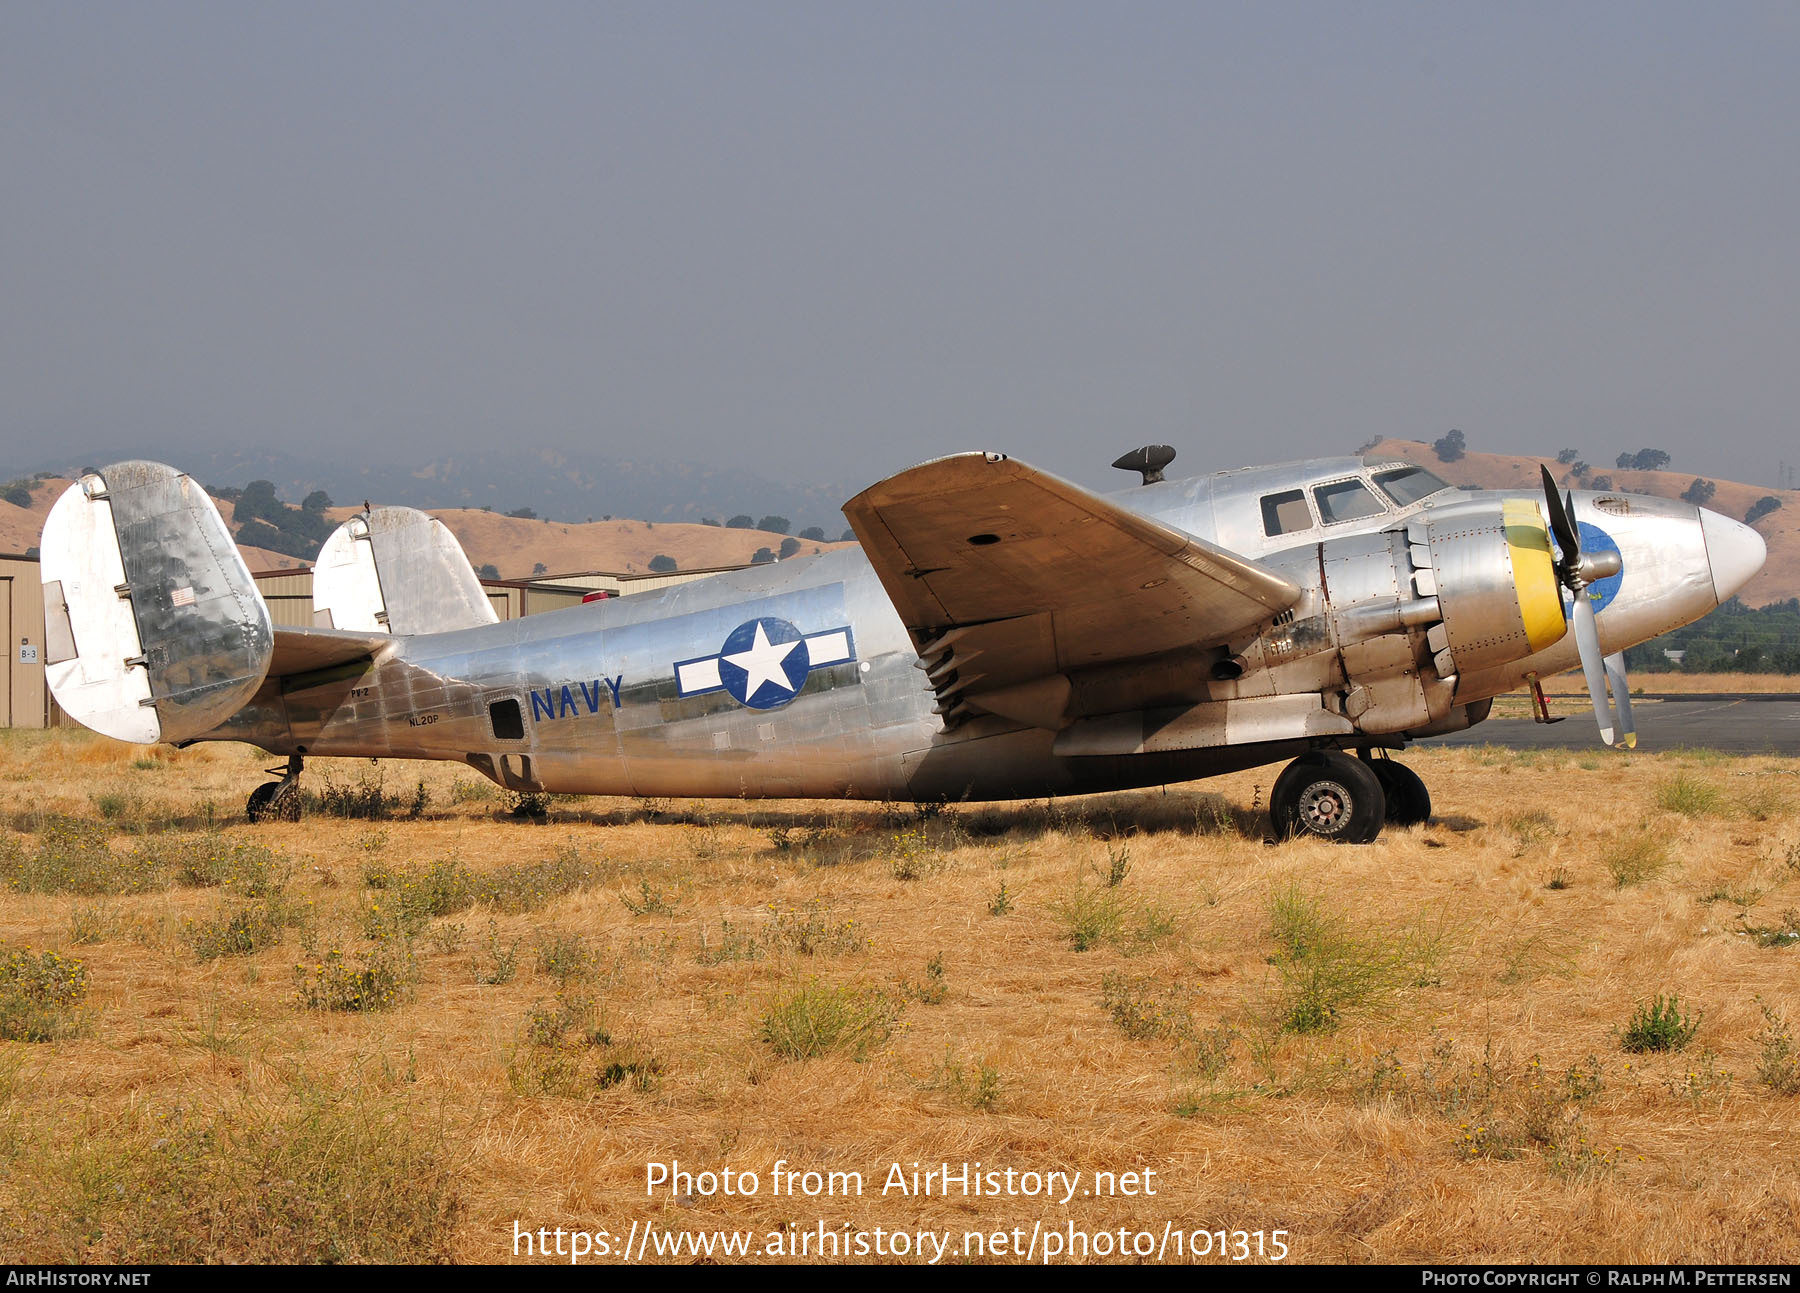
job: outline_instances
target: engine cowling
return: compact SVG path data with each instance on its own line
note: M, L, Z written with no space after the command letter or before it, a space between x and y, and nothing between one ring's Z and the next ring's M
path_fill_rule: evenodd
M1437 671L1443 677L1510 663L1545 649L1564 637L1567 624L1548 528L1537 503L1526 498L1504 498L1431 509L1407 528L1415 570L1428 571L1442 610L1442 622L1427 632Z

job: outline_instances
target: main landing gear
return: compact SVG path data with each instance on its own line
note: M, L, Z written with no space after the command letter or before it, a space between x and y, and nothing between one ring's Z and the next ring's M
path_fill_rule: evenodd
M1363 750L1361 759L1337 750L1316 750L1296 758L1279 776L1271 792L1270 814L1277 837L1286 838L1299 834L1312 834L1337 843L1372 843L1386 822L1402 827L1429 821L1431 810L1429 794L1422 780L1410 769L1372 750Z
M298 780L303 767L302 755L290 755L285 766L267 769L268 775L281 777L279 781L267 782L257 787L248 797L246 808L247 819L253 824L267 820L297 822L301 815L301 804Z

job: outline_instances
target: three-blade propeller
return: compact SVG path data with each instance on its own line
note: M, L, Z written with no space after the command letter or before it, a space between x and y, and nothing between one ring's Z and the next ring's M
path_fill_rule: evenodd
M1550 525L1560 551L1556 575L1573 596L1572 616L1578 650L1602 741L1611 747L1634 748L1636 741L1623 653L1602 656L1594 607L1586 589L1594 582L1619 573L1621 565L1617 551L1582 553L1578 528L1574 522L1572 494L1565 505L1547 468L1540 466ZM1608 688L1613 702L1608 703Z

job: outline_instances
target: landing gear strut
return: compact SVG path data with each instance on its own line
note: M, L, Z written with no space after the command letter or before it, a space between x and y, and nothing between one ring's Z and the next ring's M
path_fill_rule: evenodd
M1270 794L1271 822L1279 839L1307 833L1339 843L1370 843L1377 837L1383 825L1410 826L1428 821L1431 811L1429 794L1421 779L1405 766L1366 749L1360 759L1338 750L1314 750L1296 759L1281 773Z
M252 824L267 820L297 822L302 814L298 780L303 767L302 755L290 755L285 766L266 769L267 773L282 779L261 784L248 797L246 809L248 819Z

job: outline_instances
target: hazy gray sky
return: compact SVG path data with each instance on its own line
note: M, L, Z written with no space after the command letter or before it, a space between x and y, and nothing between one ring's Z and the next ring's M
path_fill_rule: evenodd
M1775 483L1776 461L1800 462L1800 8L1790 4L1177 4L937 3L77 4L8 0L0 25L0 440L180 456L184 446L243 438L391 459L501 443L721 461L781 477L870 479L937 452L994 447L1090 483L1125 484L1104 464L1143 441L1172 442L1189 472L1346 449L1377 433L1432 438L1458 426L1475 448L1534 453L1575 446L1596 465L1645 444L1670 450L1676 469Z

